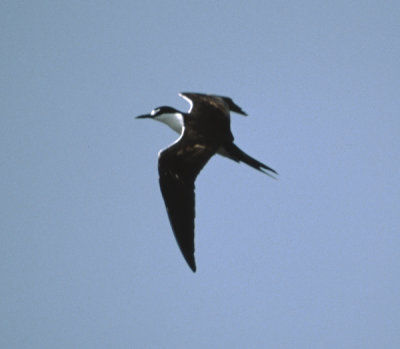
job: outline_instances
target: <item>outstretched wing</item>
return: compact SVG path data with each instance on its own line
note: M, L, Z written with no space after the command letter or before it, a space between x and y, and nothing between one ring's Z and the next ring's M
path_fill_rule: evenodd
M206 146L204 143L194 139L188 140L184 133L179 141L162 151L159 155L158 163L160 188L166 207L171 226L180 249L187 263L195 273L196 267L194 253L194 230L195 208L195 179L207 162L216 151L216 147Z
M233 101L230 97L197 93L185 92L178 94L188 101L191 105L190 113L195 113L204 111L203 109L212 107L217 109L224 114L229 115L229 111L235 112L242 115L247 116L246 112L245 112L236 104Z

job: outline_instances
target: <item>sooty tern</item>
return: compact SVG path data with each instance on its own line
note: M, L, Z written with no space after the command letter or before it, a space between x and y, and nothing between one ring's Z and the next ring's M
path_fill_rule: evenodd
M164 123L181 135L174 143L159 152L158 161L159 181L162 195L165 203L171 226L180 249L185 259L192 271L196 271L194 252L195 184L196 177L212 156L217 153L227 157L237 162L242 162L272 177L278 175L276 171L246 154L233 143L234 139L230 127L230 111L247 116L245 112L228 97L195 93L183 93L179 95L190 103L190 109L188 113L181 112L171 107L165 106L156 108L149 114L137 116L138 119L150 118Z

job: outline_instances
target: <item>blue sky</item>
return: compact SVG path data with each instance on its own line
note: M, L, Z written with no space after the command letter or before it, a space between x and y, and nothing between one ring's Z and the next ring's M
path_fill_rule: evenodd
M0 5L2 58L0 64L1 115L0 124L1 209L0 214L0 347L5 348L400 348L400 185L400 132L399 105L400 3L393 1L245 1L49 2L3 1ZM272 180L249 167L215 156L197 179L196 246L197 274L191 273L175 244L158 186L157 152L175 140L177 135L161 124L133 119L159 105L170 105L186 111L188 104L177 95L181 90L230 95L250 116L232 115L232 130L241 149L280 172L279 180Z

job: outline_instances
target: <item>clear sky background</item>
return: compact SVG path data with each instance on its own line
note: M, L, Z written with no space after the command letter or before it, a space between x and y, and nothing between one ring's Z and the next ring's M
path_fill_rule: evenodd
M1 43L0 198L0 348L400 348L400 10L399 1L202 1L1 1L0 8ZM281 173L276 181L248 167L217 156L210 161L197 180L196 255L198 271L193 275L182 257L173 237L158 186L157 152L178 138L173 131L158 123L133 118L163 104L187 111L189 105L176 94L182 91L213 93L231 96L250 116L232 115L232 129L239 147Z

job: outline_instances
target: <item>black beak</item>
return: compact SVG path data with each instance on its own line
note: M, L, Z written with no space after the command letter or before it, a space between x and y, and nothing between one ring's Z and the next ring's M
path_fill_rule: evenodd
M143 115L137 116L136 119L141 119L149 118L153 117L149 114L145 114Z

